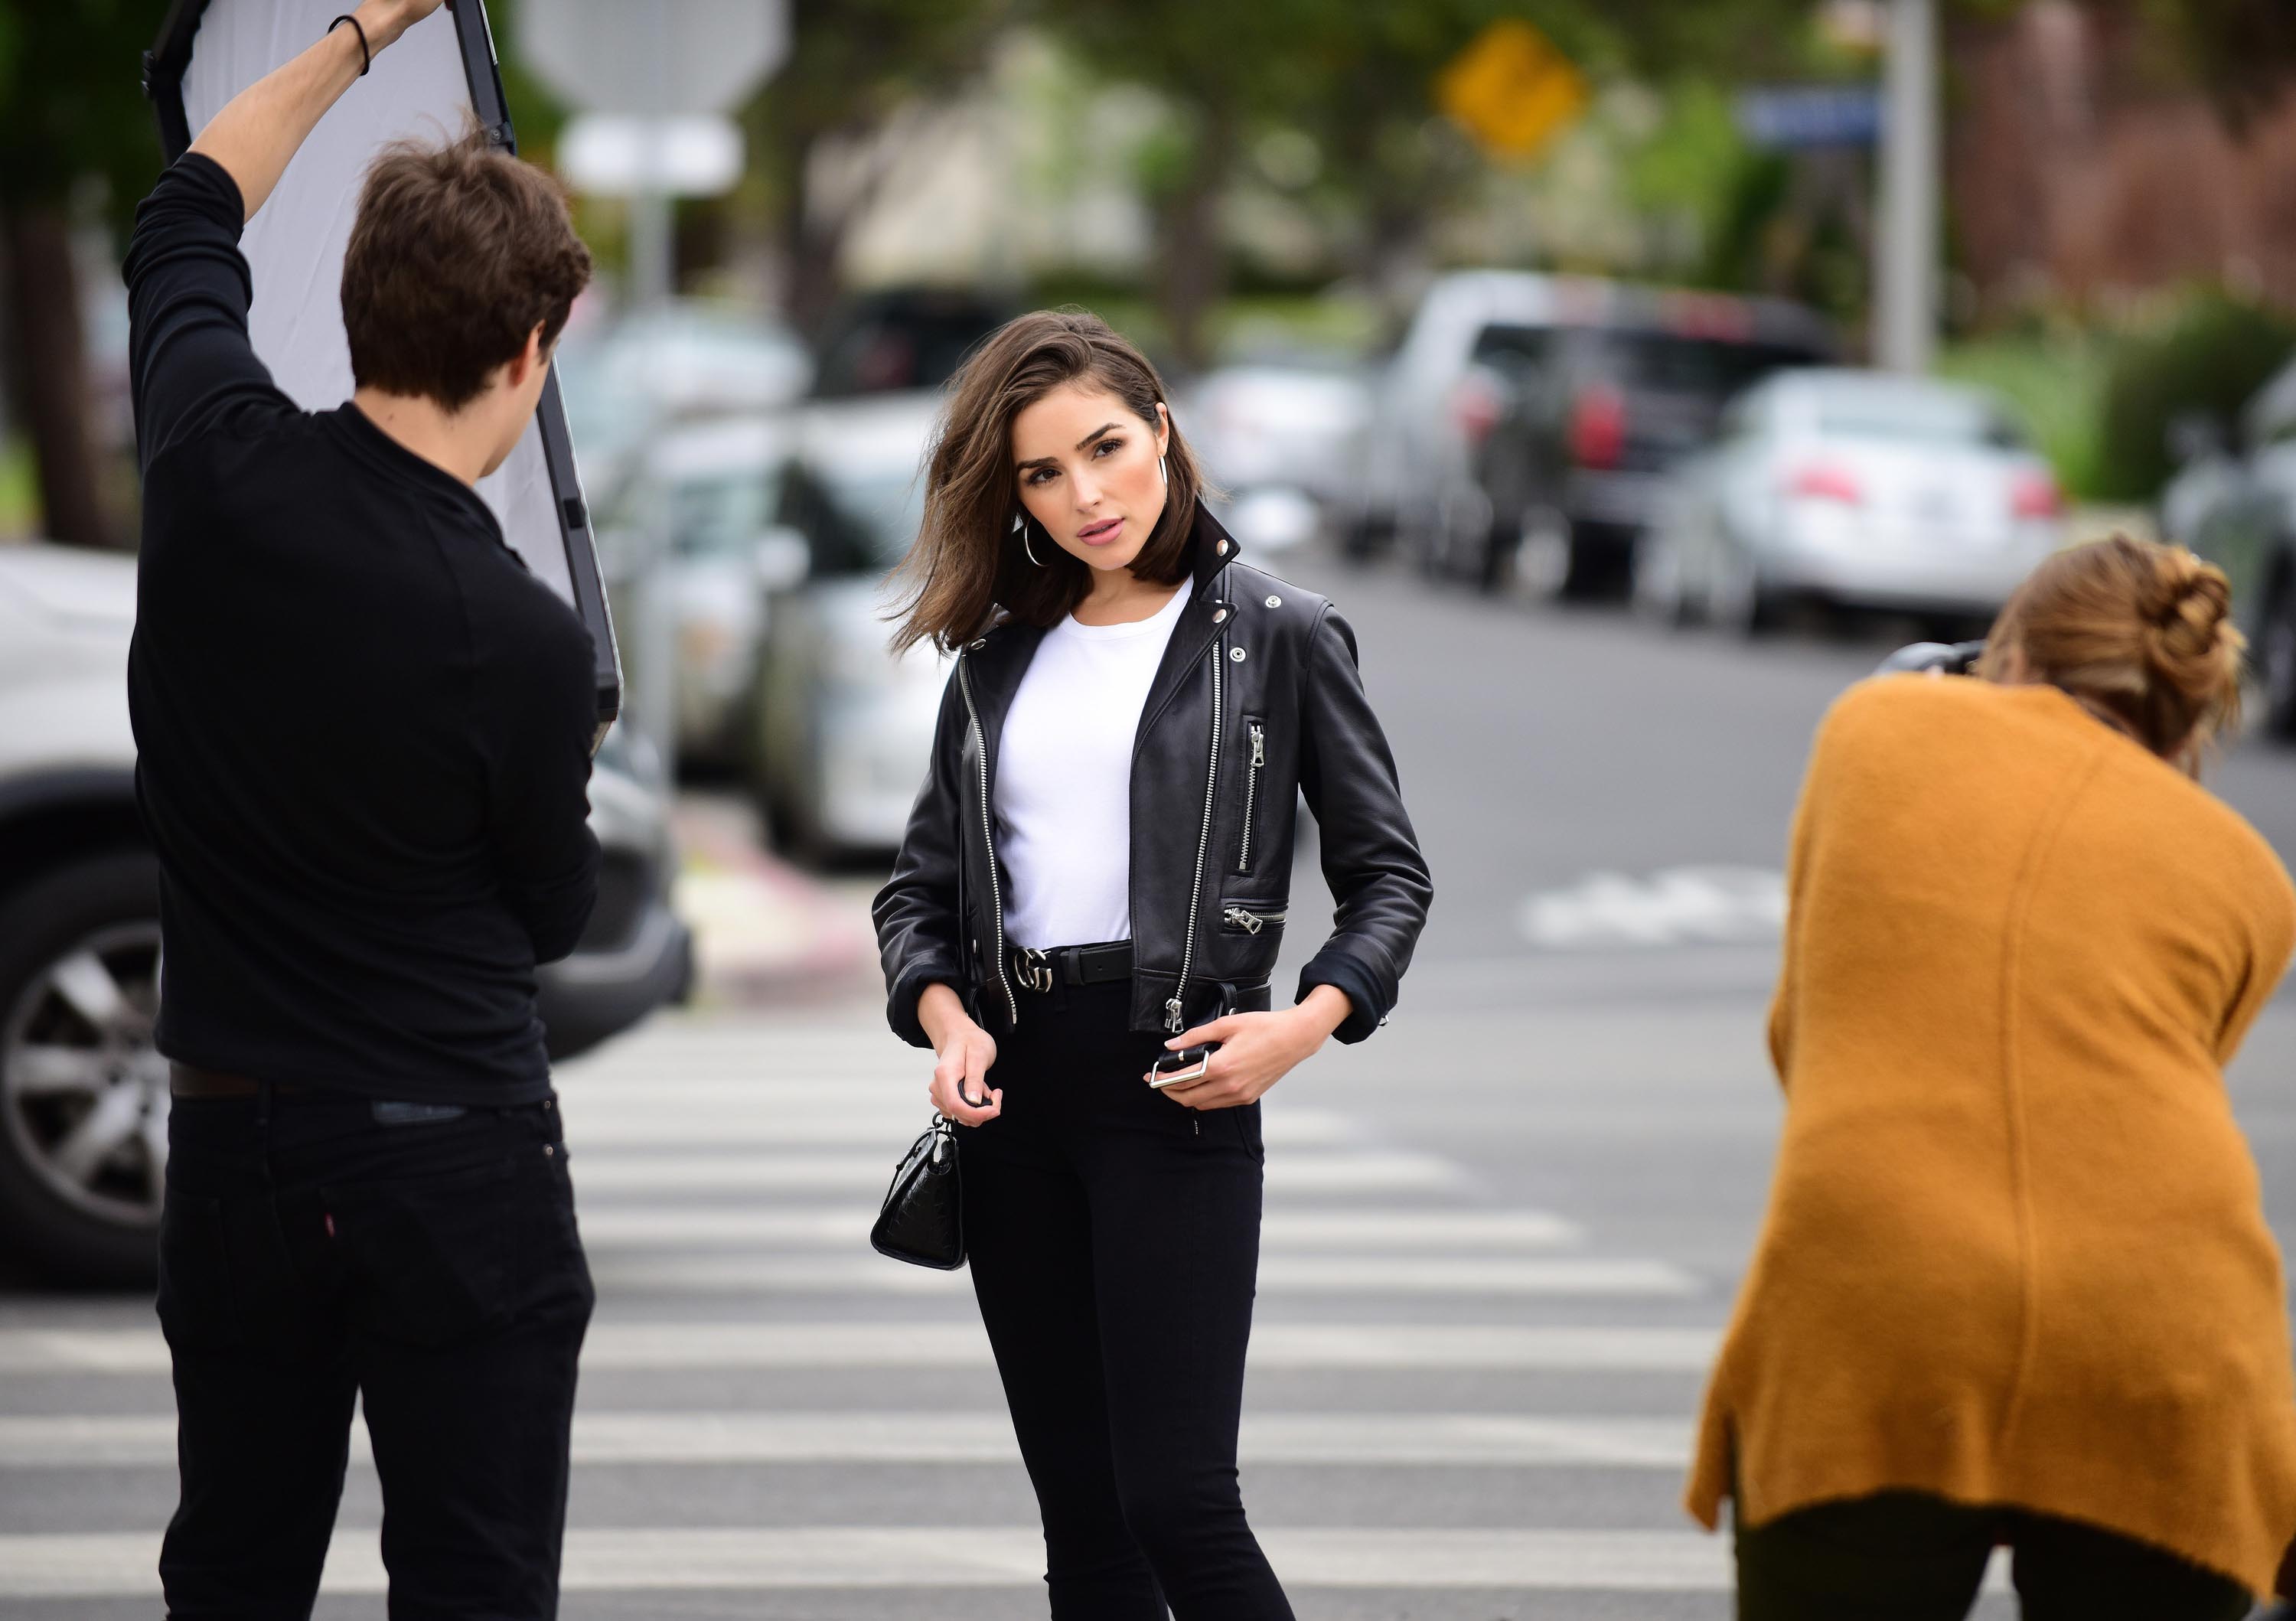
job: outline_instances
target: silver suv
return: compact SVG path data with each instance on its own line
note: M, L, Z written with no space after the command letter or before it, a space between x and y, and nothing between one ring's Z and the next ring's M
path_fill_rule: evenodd
M160 973L157 873L136 811L125 667L135 613L135 562L125 557L30 544L0 546L0 1250L20 1255L48 1277L76 1283L139 1284L150 1280L167 1145L168 1067L152 1044ZM542 1010L554 1058L590 1047L685 993L691 978L691 941L667 899L675 866L661 790L637 752L611 739L592 775L590 818L605 852L597 909L575 954L542 970Z

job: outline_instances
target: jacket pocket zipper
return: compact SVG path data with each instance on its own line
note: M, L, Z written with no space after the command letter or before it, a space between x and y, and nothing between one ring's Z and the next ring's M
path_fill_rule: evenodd
M981 822L992 896L995 957L998 984L1007 1003L1013 1024L1017 1028L1018 1018L1017 1000L1006 975L1000 881L997 875L990 815L985 739L970 685L969 675L964 655L958 655L957 673L975 742Z
M1211 727L1206 794L1181 963L1175 995L1165 1003L1166 1028L1176 1035L1186 1028L1183 1016L1184 998L1192 966L1193 943L1201 901L1204 867L1212 825L1224 693L1225 635L1216 637L1211 647Z
M1244 806L1242 836L1236 872L1248 872L1250 854L1258 776L1265 764L1265 724L1258 719L1247 722L1250 744L1246 800Z
M1228 927L1256 936L1267 927L1281 927L1287 921L1287 912L1256 912L1244 906L1230 903L1224 906L1224 921Z

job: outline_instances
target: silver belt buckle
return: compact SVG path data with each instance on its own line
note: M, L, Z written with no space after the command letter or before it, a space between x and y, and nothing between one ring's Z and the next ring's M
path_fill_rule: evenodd
M1050 959L1044 951L1034 948L1015 948L1015 964L1020 981L1024 987L1039 994L1049 994L1054 987L1054 969Z

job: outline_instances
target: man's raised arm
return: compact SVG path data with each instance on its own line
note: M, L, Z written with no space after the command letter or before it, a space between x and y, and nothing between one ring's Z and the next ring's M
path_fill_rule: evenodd
M363 59L357 30L346 22L227 102L138 209L123 269L129 292L131 386L141 465L145 471L172 442L241 411L286 412L296 408L275 387L248 339L250 276L238 244L242 228L268 198L292 157L323 115L360 74ZM369 0L352 14L366 32L370 51L385 49L442 0Z
M251 219L268 198L291 159L319 120L362 73L365 62L360 37L363 29L367 54L381 54L414 24L438 9L443 0L366 0L351 14L357 27L339 24L303 53L234 96L194 140L189 151L204 154L226 169L240 190L244 219Z

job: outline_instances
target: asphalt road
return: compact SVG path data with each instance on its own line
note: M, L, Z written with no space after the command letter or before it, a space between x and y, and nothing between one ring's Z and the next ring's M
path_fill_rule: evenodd
M1662 635L1612 613L1556 614L1431 592L1398 572L1355 575L1309 559L1296 572L1348 609L1439 882L1436 915L1390 1028L1290 1077L1269 1102L1269 1216L1244 1451L1245 1497L1304 1619L1423 1621L1603 1617L1717 1621L1728 1615L1726 1544L1690 1527L1677 1502L1703 1369L1758 1223L1780 1109L1760 1048L1784 830L1809 732L1831 697L1886 651L1888 636L1739 645L1704 634ZM671 1017L562 1074L573 1167L601 1295L578 1422L565 1613L571 1617L980 1618L1042 1615L1034 1516L964 1284L870 1256L861 1237L895 1153L924 1122L923 1068L885 1034L873 995L859 987L796 1007ZM0 1297L0 1614L33 1621L153 1615L152 1557L173 1496L165 1357L141 1301ZM2296 1229L2296 1000L2269 1010L2234 1077L2284 1242ZM376 1488L355 1464L322 1617L380 1617ZM2243 749L2223 771L2224 791L2296 856L2296 754ZM1322 895L1308 844L1293 905L1295 959L1311 946Z

